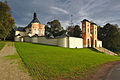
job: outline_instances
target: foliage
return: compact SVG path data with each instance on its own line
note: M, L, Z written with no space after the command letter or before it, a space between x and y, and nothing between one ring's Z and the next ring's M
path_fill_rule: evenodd
M14 41L15 33L15 29L14 28L10 31L9 35L5 38L7 39L5 40Z
M0 41L0 50L4 47L5 43L4 41Z
M82 32L79 25L74 25L76 26L68 26L67 31L68 33L67 34L72 37L81 37Z
M99 27L98 30L98 39L102 40L103 42L103 47L104 47L110 50L115 52L119 51L120 47L120 34L119 29L117 25L113 25L108 23L103 27Z
M10 34L10 32L13 28L15 23L11 13L11 9L8 5L7 3L3 2L0 1L0 39L4 39L5 41L6 37Z
M15 42L15 44L17 51L22 59L22 60L28 69L30 73L34 80L59 80L57 79L77 80L81 77L86 76L87 73L93 66L95 71L95 67L99 66L100 65L109 61L112 61L120 59L120 58L116 56L112 56L105 54L93 51L92 50L87 48L77 49L64 48L51 46L41 45L37 44L25 43Z
M77 25L74 27L73 36L74 37L81 37L81 34L82 32L79 25Z
M55 38L56 37L66 33L66 32L63 28L62 26L61 28L61 25L59 21L60 20L53 20L53 21L46 23L50 26L49 28L46 24L45 28L46 30L46 35L47 37L51 37L51 36Z

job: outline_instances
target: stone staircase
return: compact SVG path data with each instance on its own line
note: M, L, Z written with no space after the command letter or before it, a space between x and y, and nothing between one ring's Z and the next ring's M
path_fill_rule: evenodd
M95 47L95 49L101 52L103 52L110 55L117 56L119 56L117 54L105 48L101 47Z

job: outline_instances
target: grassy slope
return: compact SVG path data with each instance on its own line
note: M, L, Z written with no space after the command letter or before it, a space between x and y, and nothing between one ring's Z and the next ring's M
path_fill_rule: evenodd
M21 57L23 61L26 65L30 72L32 77L36 80L39 79L49 79L64 78L73 78L73 80L76 76L78 78L84 75L91 67L95 67L106 62L111 61L112 61L120 59L119 57L112 56L96 52L86 48L80 49L73 49L63 48L51 46L40 45L38 44L24 43L16 42L15 44L18 52Z
M5 43L4 41L0 41L0 50L4 47Z

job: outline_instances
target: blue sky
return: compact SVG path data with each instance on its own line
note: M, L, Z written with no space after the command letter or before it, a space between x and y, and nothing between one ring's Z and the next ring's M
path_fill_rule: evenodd
M29 24L33 17L33 14L35 10L36 10L38 17L38 18L42 24L47 24L48 21L53 21L51 20L56 19L60 20L61 23L64 28L68 26L70 22L70 16L72 13L73 17L73 21L75 26L77 24L81 26L81 21L86 18L86 19L91 20L98 24L99 25L103 26L104 24L110 22L108 23L116 24L120 25L120 0L8 0L8 3L12 9L14 19L15 18L16 26L20 26L24 27Z

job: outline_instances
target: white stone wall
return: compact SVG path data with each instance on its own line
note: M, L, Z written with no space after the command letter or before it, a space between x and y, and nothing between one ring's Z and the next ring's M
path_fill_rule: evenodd
M57 39L47 39L44 37L38 37L38 43L50 45L53 45L57 46Z
M25 32L21 31L15 31L15 35L21 34L19 35L21 36L25 36Z
M82 38L70 37L69 38L69 48L83 48L83 39Z
M24 42L32 42L32 38L28 37L24 37Z
M97 47L102 47L102 41L97 41Z
M18 37L14 37L14 41L19 42L20 42L20 38Z
M59 38L58 41L58 46L68 48L83 48L83 39L82 38L68 37L62 37L64 38Z
M32 43L38 43L38 37L32 37Z
M38 43L42 44L51 45L62 47L69 48L83 48L83 39L81 38L69 37L65 37L57 39L47 39L44 37L30 37L32 38L28 37L24 37L24 41L27 42Z
M59 38L58 41L58 45L59 47L63 47L67 48L68 46L68 37L62 37L64 38Z

